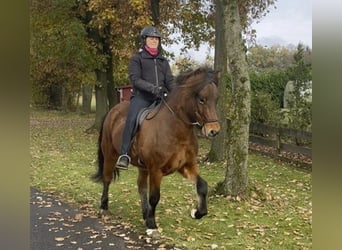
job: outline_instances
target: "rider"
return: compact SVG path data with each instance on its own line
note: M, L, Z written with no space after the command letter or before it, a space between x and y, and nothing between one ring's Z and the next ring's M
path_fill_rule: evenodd
M173 77L169 63L165 57L161 55L162 50L161 43L161 35L157 28L152 26L148 26L142 29L140 36L142 42L142 46L136 54L131 57L129 64L129 77L133 87L133 91L131 96L129 109L125 125L122 136L122 140L119 157L116 166L117 168L127 170L130 162L130 157L129 155L131 143L134 135L133 132L137 116L140 110L151 105L155 101L159 99L173 88Z

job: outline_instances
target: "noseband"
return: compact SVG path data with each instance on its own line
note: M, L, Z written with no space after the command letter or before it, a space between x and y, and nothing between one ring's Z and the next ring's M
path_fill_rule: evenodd
M202 128L205 124L218 122L218 119L210 119L206 120L203 120L203 121L202 125L201 123L197 121L194 123L192 123L192 125L196 125L200 127L198 128ZM201 117L199 113L196 111L195 112L196 116Z

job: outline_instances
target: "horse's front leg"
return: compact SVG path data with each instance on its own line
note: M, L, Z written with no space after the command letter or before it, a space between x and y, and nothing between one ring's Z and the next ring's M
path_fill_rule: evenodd
M145 218L145 222L147 229L146 233L150 236L157 237L159 237L159 233L157 229L157 227L155 219L155 214L156 208L160 199L160 186L162 177L162 173L158 171L150 171L149 186L149 207L146 219Z
M182 168L179 172L186 178L192 181L195 185L196 191L198 198L198 203L196 209L191 210L191 217L196 219L200 219L201 218L207 214L207 200L208 186L206 181L198 174L199 170L198 165L193 165L195 166L186 167Z
M148 212L149 208L147 192L148 192L147 182L148 176L148 172L143 170L139 169L139 173L137 182L139 195L140 195L142 215L145 222L148 215Z
M192 218L199 219L206 215L207 213L207 197L208 187L207 183L202 177L198 175L197 177L196 184L196 190L198 197L198 203L197 208L192 210L191 213Z

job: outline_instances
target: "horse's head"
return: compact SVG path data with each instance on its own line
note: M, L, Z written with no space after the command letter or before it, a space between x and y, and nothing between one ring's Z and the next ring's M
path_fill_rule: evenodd
M220 129L220 125L218 121L216 106L218 98L218 92L217 85L213 82L207 84L198 92L195 100L196 102L196 109L195 114L196 116L196 120L201 128L202 134L207 137L213 137L217 135Z
M216 108L217 103L219 95L217 86L218 82L219 72L205 67L201 67L178 78L177 81L181 85L187 104L184 108L187 115L192 124L200 126L202 134L207 137L213 137L217 135L220 129L220 125L218 119Z

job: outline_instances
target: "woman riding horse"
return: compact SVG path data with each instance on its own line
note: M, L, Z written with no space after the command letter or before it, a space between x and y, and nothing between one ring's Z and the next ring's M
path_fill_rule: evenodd
M197 163L198 143L195 127L200 128L203 135L207 137L213 137L217 135L220 129L216 111L216 106L219 94L217 86L218 80L218 72L202 67L181 75L176 80L176 85L166 100L162 99L160 106L155 108L151 115L146 118L142 123L132 142L130 152L132 165L137 166L138 170L138 191L140 195L142 212L148 234L158 232L155 217L155 210L160 198L160 186L163 177L177 171L195 184L198 200L197 207L190 212L193 218L199 219L207 214L207 183L199 174L199 167ZM110 110L105 119L99 135L98 146L98 172L92 177L96 180L103 182L103 189L100 208L101 215L108 213L108 192L111 181L117 177L119 172L115 164L120 154L121 138L129 108L129 102L121 102Z
M133 91L124 130L122 136L122 142L120 150L120 155L116 167L127 171L130 160L129 153L137 116L140 110L149 106L166 92L166 93L172 90L173 78L169 64L165 57L161 56L161 34L155 27L149 26L143 29L140 36L143 44L142 48L130 59L129 68L129 77L133 87Z

